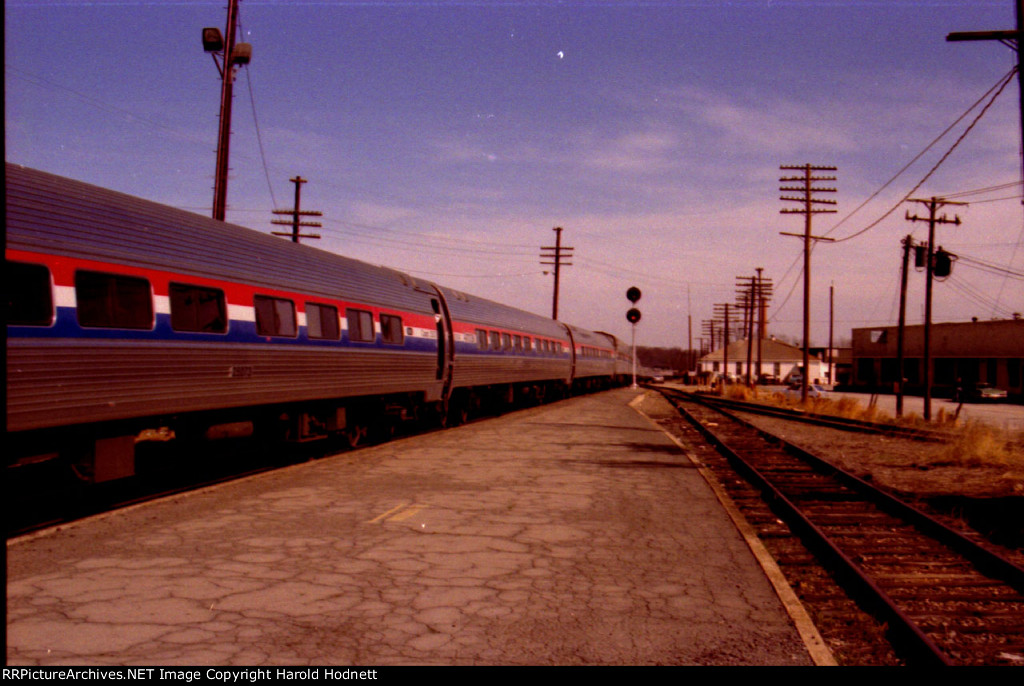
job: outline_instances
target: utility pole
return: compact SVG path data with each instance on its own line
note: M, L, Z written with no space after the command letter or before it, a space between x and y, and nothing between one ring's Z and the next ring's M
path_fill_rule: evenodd
M756 276L750 277L737 277L737 305L744 307L744 324L747 340L746 369L746 383L748 387L752 387L754 379L752 374L753 360L754 314L756 307Z
M690 296L690 289L688 283L687 287L688 313L687 319L688 321L688 332L687 363L688 365L687 372L696 372L696 359L692 345L693 341L692 330L692 320ZM690 378L689 373L687 378Z
M801 193L799 197L780 196L780 200L800 202L804 207L798 209L784 208L779 213L803 214L805 218L805 230L803 235L782 232L781 235L795 236L804 238L804 290L803 317L803 364L801 402L806 403L808 395L809 359L810 303L810 257L812 240L834 241L830 238L813 236L811 231L812 215L820 213L835 213L836 209L816 209L815 205L836 205L836 201L815 198L814 193L834 193L837 189L814 187L815 182L836 180L836 176L812 176L815 171L834 171L838 168L831 166L814 166L806 164L797 166L780 166L780 170L802 170L804 175L783 177L779 181L783 183L800 183L801 185L780 187L780 191Z
M1019 107L1021 122L1022 139L1021 144L1024 150L1024 75L1021 68L1020 48L1021 38L1024 34L1024 0L1015 0L1016 29L1012 30L977 32L955 32L947 35L947 41L953 42L968 41L996 40L1013 49L1018 55L1017 72L1019 88ZM1024 165L1024 157L1021 164Z
M834 284L830 284L829 313L829 331L828 354L828 382L830 386L834 385L833 341L834 325Z
M931 414L931 404L932 382L930 340L932 313L932 300L935 254L935 224L953 224L958 226L962 223L958 215L950 220L945 214L940 217L936 217L937 210L944 205L966 205L967 203L949 201L934 197L928 199L909 199L910 201L922 203L928 207L929 214L927 218L911 215L908 210L906 214L906 220L914 222L926 220L929 224L929 236L927 248L926 281L926 293L923 360L924 388L924 419L930 422Z
M282 236L291 236L292 242L299 243L301 238L320 238L320 234L300 234L300 227L314 227L318 228L322 226L319 222L301 222L299 216L322 216L322 212L316 211L300 211L300 192L301 184L308 182L299 175L290 179L295 185L294 207L290 210L273 210L273 214L282 215L292 215L292 220L272 220L271 224L280 225L292 225L292 232L273 231L273 235Z
M251 59L251 45L244 42L235 44L239 0L228 0L225 36L221 36L219 28L203 28L203 41L204 51L211 53L222 79L218 142L212 217L217 220L224 221L226 210L226 199L229 163L229 148L233 91L233 84L237 67L247 65ZM219 54L221 62L216 61Z
M728 379L728 363L729 359L728 354L728 347L730 343L730 325L734 323L739 324L740 320L736 311L729 303L717 304L713 306L714 317L710 322L713 337L716 322L723 321L720 330L721 345L723 349L723 373ZM714 341L712 341L712 350L714 350Z
M751 314L750 333L752 338L756 336L757 342L756 365L752 383L757 384L763 371L762 358L763 354L762 343L765 337L765 314L767 303L771 298L773 285L771 279L765 279L762 273L764 268L758 267L756 276L750 277L751 281L753 308ZM754 318L756 316L756 332Z
M549 262L541 261L542 265L554 265L554 287L553 298L552 319L558 320L558 310L560 279L560 268L563 266L572 266L572 262L564 262L563 259L573 259L572 251L575 249L571 247L563 247L561 244L561 235L564 228L556 227L553 229L556 233L556 244L553 246L542 246L540 250L548 252L543 252L540 256L542 260L554 260Z
M902 241L903 247L898 328L897 339L897 369L898 378L896 388L896 418L902 417L903 413L905 376L905 327L908 272L910 251L913 246L913 240L911 235L907 235Z
M757 346L757 371L756 382L758 382L763 372L762 359L762 342L764 338L764 307L765 295L763 277L762 275L763 267L756 268L757 276L757 311L758 323Z
M728 378L728 356L729 334L729 305L727 302L724 306L724 315L725 325L724 331L725 343L723 347L723 386L722 390L724 391L724 386Z

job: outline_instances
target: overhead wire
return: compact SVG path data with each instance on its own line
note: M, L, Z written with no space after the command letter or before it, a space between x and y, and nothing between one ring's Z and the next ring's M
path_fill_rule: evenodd
M946 152L913 188L909 191L892 207L876 220L864 228L848 236L834 239L832 243L839 243L851 240L862 235L875 227L887 218L916 192L938 169L973 129L994 103L1012 80L1019 67L1015 66L1003 77L950 126L931 143L925 150L906 165L882 187L857 208L824 234L827 235L837 228L857 211L880 193L941 139L983 101L988 98L981 110Z
M958 254L957 264L975 268L988 273L1009 278L1024 280L1024 272L1013 270L1011 267L994 264L980 259Z
M257 114L257 110L255 102L250 74L250 68L246 68L246 81L248 88L256 138L258 144L261 161L272 203L272 207L277 208L278 206L271 181L268 165Z

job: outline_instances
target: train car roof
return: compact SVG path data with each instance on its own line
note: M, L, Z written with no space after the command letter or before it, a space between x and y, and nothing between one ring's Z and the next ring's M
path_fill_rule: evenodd
M6 166L6 247L142 266L324 296L347 296L378 305L422 309L435 284L387 267L374 265L169 206L8 162ZM498 327L515 328L553 337L565 336L564 326L555 320L441 286L455 319Z
M8 249L42 250L51 253L136 265L263 286L333 296L358 294L363 302L423 307L424 297L413 293L417 288L428 289L430 284L398 271L372 265L249 229L100 187L8 163L6 167L6 237Z

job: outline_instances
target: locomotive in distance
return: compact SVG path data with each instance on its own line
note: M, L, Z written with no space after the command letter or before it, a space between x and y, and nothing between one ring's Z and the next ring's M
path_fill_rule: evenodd
M307 441L339 434L356 446L375 427L430 415L442 424L460 423L481 408L531 403L626 383L632 351L611 334L586 330L380 267L92 185L6 163L7 420L8 466L49 459L65 459L86 481L107 481L133 475L135 444L143 431L167 427L181 441L254 434L276 440Z

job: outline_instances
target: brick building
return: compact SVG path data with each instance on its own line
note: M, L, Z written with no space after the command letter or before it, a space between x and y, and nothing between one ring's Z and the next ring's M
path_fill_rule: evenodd
M984 382L1007 391L1010 397L1020 401L1024 396L1022 369L1024 365L1024 319L937 323L931 326L932 388L935 396L951 396L958 383L967 388L978 382ZM897 348L898 326L854 329L852 333L853 357L853 385L858 390L892 392L897 378L898 363ZM918 394L923 392L924 325L905 327L904 360L904 375L907 393Z

